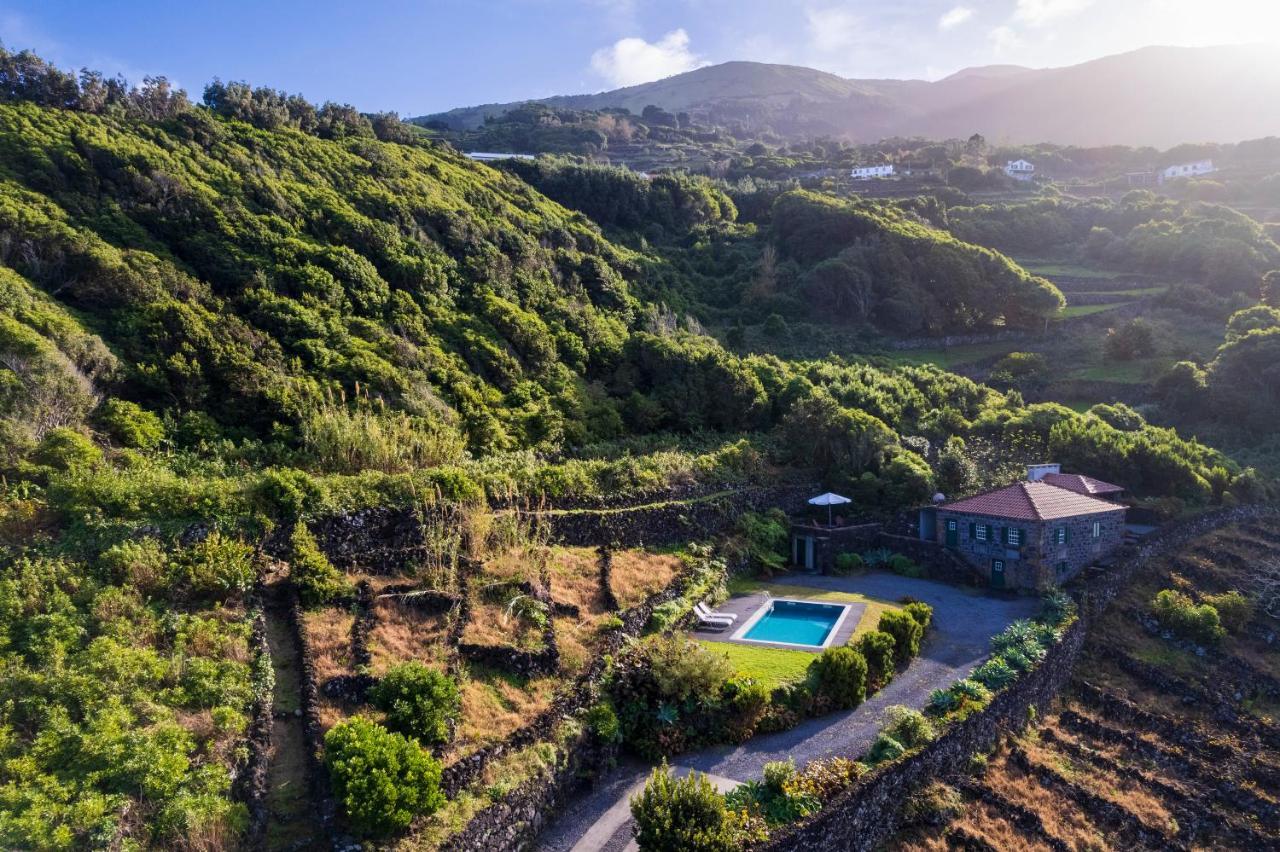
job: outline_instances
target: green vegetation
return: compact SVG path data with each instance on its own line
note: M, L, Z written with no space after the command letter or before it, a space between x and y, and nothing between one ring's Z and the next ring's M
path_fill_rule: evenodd
M738 813L727 809L724 798L704 773L693 772L682 778L675 778L665 764L654 769L643 791L631 801L631 812L636 824L635 834L638 845L647 852L732 852L754 837L758 830Z
M710 652L726 657L736 676L756 681L770 691L782 686L804 680L814 656L811 652L719 642L701 642L703 646Z
M286 561L329 675L353 668L337 658L350 645L352 580L326 557L311 530L331 515L369 507L409 509L425 520L423 559L396 579L456 593L459 555L506 541L520 567L468 602L495 615L466 625L479 641L541 648L543 624L561 625L561 671L531 679L478 670L442 676L434 621L387 612L368 672L384 675L370 695L377 722L327 703L325 758L348 825L373 838L413 829L440 841L494 797L551 771L581 727L653 757L787 727L810 715L856 704L916 655L930 616L922 607L797 589L794 596L864 603L853 646L812 655L650 636L612 658L603 704L495 764L492 777L443 806L433 746L455 761L529 723L622 622L587 592L595 563L553 587L582 611L572 618L510 590L512 578L533 583L548 551L507 507L545 506L546 516L713 503L744 487L817 480L852 497L860 515L891 518L943 488L959 492L1007 480L1026 461L1048 458L1115 480L1164 511L1266 498L1271 482L1167 424L1223 419L1262 435L1276 419L1276 313L1236 303L1276 261L1274 243L1229 209L1136 196L1116 204L1044 200L1016 209L971 207L954 191L895 203L844 199L746 173L861 153L835 143L796 151L753 141L727 182L673 173L654 177L548 160L489 169L393 118L231 82L210 84L199 106L157 79L136 90L89 73L76 80L29 55L0 52L0 509L0 654L11 683L0 697L0 845L20 848L226 846L240 842L248 815L230 791L244 766L250 707L272 694L271 673L250 643L253 587L287 577L265 554ZM1159 409L1026 404L1021 389L1045 378L1036 355L997 345L902 352L867 363L837 356L791 358L811 328L882 350L887 336L1042 329L1064 304L1056 287L971 239L1016 247L1050 232L1065 215L1081 259L1205 282L1215 291L1176 286L1151 301L1224 331L1216 357L1165 345L1170 319L1116 328L1104 363L1069 362L1134 378L1178 361L1156 385ZM785 567L786 519L768 511L744 516L728 540L663 559L659 579L687 569L682 595L657 608L649 626L658 635L680 624L696 602L722 595L729 557L770 573ZM711 834L737 845L783 812L797 814L850 784L856 770L830 766L776 774L744 822ZM1040 624L939 701L947 713L973 707L1034 664L1048 634ZM988 149L973 140L934 152L977 188L1001 180L973 163ZM999 355L1009 382L987 386L913 359L970 365ZM1228 628L1247 620L1247 605L1226 595L1203 600ZM920 567L885 550L844 563L918 574ZM648 113L645 127L692 132L682 117ZM637 601L656 589L634 578L618 587ZM881 754L918 747L906 729ZM730 349L702 332L723 327Z
M417 661L407 661L390 669L370 692L370 704L386 713L387 728L428 745L444 743L450 739L453 725L457 720L461 707L458 685L453 679Z
M948 210L949 227L961 239L1015 253L1049 244L1073 248L1083 260L1099 263L1116 270L1172 276L1178 279L1195 281L1227 294L1240 290L1256 290L1256 283L1264 273L1280 265L1280 249L1254 220L1228 207L1201 202L1181 202L1137 189L1116 202L1094 199L1083 202L1054 197L1018 204L953 207ZM1074 275L1073 270L1061 270L1057 274Z
M325 735L325 757L336 797L344 809L353 827L367 835L378 836L406 828L416 816L433 813L444 803L444 797L439 788L441 765L412 741L362 717L355 717L334 727Z

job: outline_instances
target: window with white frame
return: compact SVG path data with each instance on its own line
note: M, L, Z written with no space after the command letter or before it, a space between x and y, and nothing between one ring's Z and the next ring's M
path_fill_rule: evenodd
M1092 525L1092 537L1096 539L1101 537L1101 525L1100 521L1095 520Z
M1055 543L1059 545L1066 544L1067 532L1066 526L1055 529Z
M1017 528L1009 528L1008 533L1008 545L1020 546L1022 542L1022 531Z
M980 542L987 542L988 530L987 526L983 524L979 524L976 528L976 539Z

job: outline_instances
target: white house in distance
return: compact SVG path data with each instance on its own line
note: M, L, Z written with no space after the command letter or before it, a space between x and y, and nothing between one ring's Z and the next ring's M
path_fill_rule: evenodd
M856 180L866 180L877 178L892 177L895 173L895 167L892 165L881 165L877 166L868 166L856 167L851 170L851 177Z
M1170 180L1194 177L1215 172L1216 169L1211 159L1203 159L1195 162L1173 165L1160 170L1158 178L1160 183Z
M532 160L536 159L536 155L530 154L495 152L466 152L465 156L473 160L481 162L490 162L513 159L526 160Z
M1004 169L1005 174L1010 177L1017 180L1029 181L1033 178L1035 170L1035 166L1024 159L1017 159L1019 160L1008 161Z

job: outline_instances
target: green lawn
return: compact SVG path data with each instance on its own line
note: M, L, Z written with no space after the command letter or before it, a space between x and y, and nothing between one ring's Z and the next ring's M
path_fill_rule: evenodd
M1115 302L1117 303L1067 306L1058 316L1062 319L1066 319L1087 316L1096 314L1111 310L1132 303L1130 302Z
M885 358L895 363L916 366L927 364L932 364L947 370L1017 350L1018 346L1017 342L994 342L988 343L964 345L946 348L936 348L893 351L885 354Z
M1143 297L1159 295L1165 293L1169 288L1165 286L1155 286L1153 287L1109 290L1069 292L1065 294L1068 300L1075 296Z
M1141 384L1151 382L1153 376L1158 376L1174 362L1171 357L1155 357L1122 362L1106 361L1077 368L1067 373L1067 378L1088 381L1102 381L1129 384Z
M1057 275L1079 278L1084 278L1108 280L1118 277L1118 273L1062 262L1013 258L1016 262L1029 272L1044 277L1050 277Z
M809 665L817 656L811 652L771 648L710 641L703 641L702 645L713 652L726 655L737 673L758 680L770 690L787 683L796 681L805 677Z

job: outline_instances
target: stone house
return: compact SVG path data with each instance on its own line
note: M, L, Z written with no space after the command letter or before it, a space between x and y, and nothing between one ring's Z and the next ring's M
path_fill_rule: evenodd
M921 511L920 537L950 549L965 560L992 588L1043 589L1071 580L1085 567L1105 558L1124 541L1126 506L1041 480L1019 483ZM1123 490L1097 480L1090 480L1108 489Z

